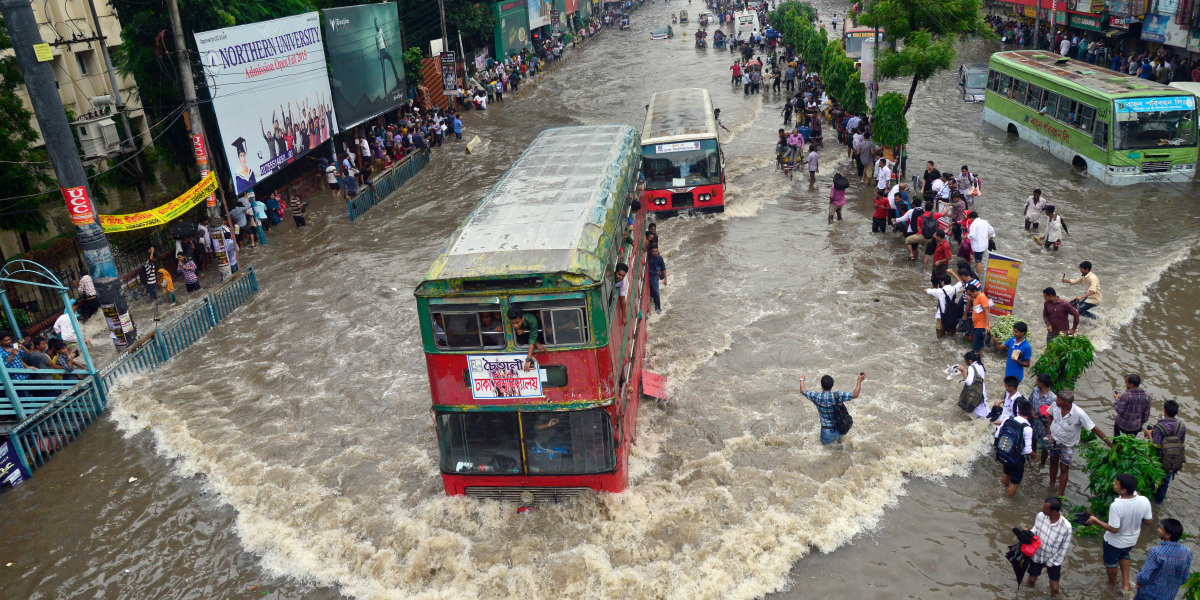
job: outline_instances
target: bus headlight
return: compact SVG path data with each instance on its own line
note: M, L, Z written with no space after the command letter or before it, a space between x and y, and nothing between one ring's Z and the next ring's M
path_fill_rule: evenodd
M535 498L533 492L527 490L520 493L520 500L522 504L528 505L533 503Z
M1177 164L1173 166L1173 170L1179 172L1187 172L1194 171L1196 166L1193 162L1193 164Z
M706 202L711 200L712 198L711 194L700 194L697 199L701 202Z
M665 198L655 198L654 200L654 204L658 206L665 206L667 202Z

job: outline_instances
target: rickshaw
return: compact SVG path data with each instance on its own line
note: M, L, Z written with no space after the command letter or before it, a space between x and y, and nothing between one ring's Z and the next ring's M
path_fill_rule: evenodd
M712 46L715 49L723 49L726 44L726 36L722 31L718 29L713 35L713 39Z
M679 13L679 21L682 25L682 23L686 23L688 22L688 18L687 11L682 9Z
M700 14L698 23L702 27L707 27L709 23L708 22L708 14L709 13L705 12Z
M707 48L707 32L702 29L696 31L695 38L695 48Z

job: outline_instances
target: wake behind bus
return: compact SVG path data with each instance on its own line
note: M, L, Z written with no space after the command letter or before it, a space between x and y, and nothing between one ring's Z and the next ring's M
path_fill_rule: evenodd
M701 88L686 88L655 93L651 100L642 134L642 171L645 182L644 205L650 210L665 216L687 211L714 213L724 211L725 176L716 120L709 91Z
M983 120L1036 145L1109 185L1126 185L1149 182L1186 182L1194 177L1198 155L1196 109L1196 97L1180 89L1037 50L993 53L989 67Z
M532 503L564 500L592 490L620 492L628 486L630 447L635 438L649 303L643 235L627 233L642 230L647 212L633 209L639 194L640 141L637 131L623 124L550 129L540 134L456 231L414 292L430 385L445 493ZM629 267L622 282L614 277L620 262Z

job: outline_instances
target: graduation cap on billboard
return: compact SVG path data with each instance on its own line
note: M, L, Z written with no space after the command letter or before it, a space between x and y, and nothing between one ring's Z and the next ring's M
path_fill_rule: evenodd
M243 137L239 137L230 144L237 149L238 154L246 154L246 147L245 149L246 141Z

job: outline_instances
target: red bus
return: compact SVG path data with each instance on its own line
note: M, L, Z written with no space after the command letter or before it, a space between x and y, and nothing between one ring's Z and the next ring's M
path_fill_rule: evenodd
M642 135L642 167L645 189L643 204L650 210L665 216L687 211L714 213L724 211L725 176L723 169L723 159L718 138L718 129L710 96L707 90L699 88L686 88L655 93L652 97Z
M441 470L446 494L517 501L525 504L566 499L590 490L620 492L627 488L629 449L635 438L649 298L643 246L645 210L632 210L638 196L639 136L635 129L621 124L550 129L540 134L455 233L415 291L439 446ZM622 285L614 275L619 262L630 267ZM537 328L532 364L526 364L533 327Z

